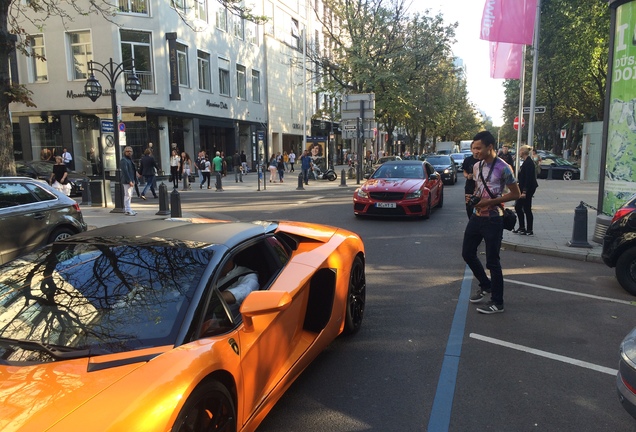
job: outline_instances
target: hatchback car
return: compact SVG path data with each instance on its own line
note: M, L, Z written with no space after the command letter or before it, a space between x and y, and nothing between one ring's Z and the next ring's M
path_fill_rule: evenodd
M76 201L57 191L41 180L19 177L2 177L0 181L0 263L5 263L17 257L40 247L48 243L54 242L86 230L87 226L79 206Z
M361 187L354 192L353 200L354 216L413 216L429 219L433 207L441 208L443 204L443 184L439 175L430 163L423 161L394 161L385 163L376 170Z
M636 193L629 198L625 204L616 211L610 224L604 236L603 243L602 258L605 264L612 268L615 268L615 274L618 281L623 288L632 295L636 295Z
M457 182L457 167L451 156L447 155L441 155L438 154L434 155L425 155L424 158L427 161L432 165L439 174L444 184L448 184L452 185Z
M50 161L15 161L17 175L36 179L40 179L49 182L53 171L54 162ZM83 182L87 176L75 172L71 170L68 170L68 179L71 186L71 196L82 196Z

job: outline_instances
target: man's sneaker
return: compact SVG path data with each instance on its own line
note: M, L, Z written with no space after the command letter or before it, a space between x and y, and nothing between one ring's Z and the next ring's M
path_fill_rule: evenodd
M480 313L487 314L501 313L504 312L504 306L501 304L496 304L492 302L488 302L487 304L477 307L477 311Z
M525 228L518 228L520 229L512 230L512 233L523 235L527 234Z
M529 236L533 236L533 231L527 231L525 235Z
M473 303L477 303L481 302L484 298L486 294L489 294L489 291L485 291L480 289L475 294L470 297L470 302Z

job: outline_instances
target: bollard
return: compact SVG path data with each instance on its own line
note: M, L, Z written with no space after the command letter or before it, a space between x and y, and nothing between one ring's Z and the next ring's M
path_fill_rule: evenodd
M572 239L568 242L568 246L572 247L591 248L593 246L589 244L587 240L587 227L588 221L587 214L587 210L582 201L575 209L573 232Z
M169 215L170 213L169 204L168 191L167 187L163 181L159 187L159 211L155 215Z
M340 186L347 186L346 183L346 178L345 169L342 169L341 174L341 182Z
M296 189L297 190L304 190L303 183L303 175L301 172L298 176L298 185Z
M79 205L85 205L92 206L92 197L90 189L90 179L86 178L82 180L83 187L82 192L82 200Z
M548 180L552 180L553 178L553 172L551 164L548 168L548 172L547 177Z
M170 210L171 210L170 214L172 218L181 218L182 216L181 204L180 195L179 191L175 188L172 192L170 196Z

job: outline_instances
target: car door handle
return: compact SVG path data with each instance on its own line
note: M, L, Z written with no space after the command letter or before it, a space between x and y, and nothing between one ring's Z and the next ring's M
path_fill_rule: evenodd
M45 218L47 216L43 213L35 213L33 216L34 219L40 220Z

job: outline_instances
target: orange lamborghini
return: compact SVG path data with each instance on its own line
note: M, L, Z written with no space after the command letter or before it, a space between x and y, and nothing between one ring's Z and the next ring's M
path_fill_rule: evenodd
M362 324L366 294L364 245L357 235L341 229L313 224L289 222L237 222L175 219L129 223L86 232L56 243L0 266L0 429L4 431L155 431L253 431L298 375L338 335L356 333Z

